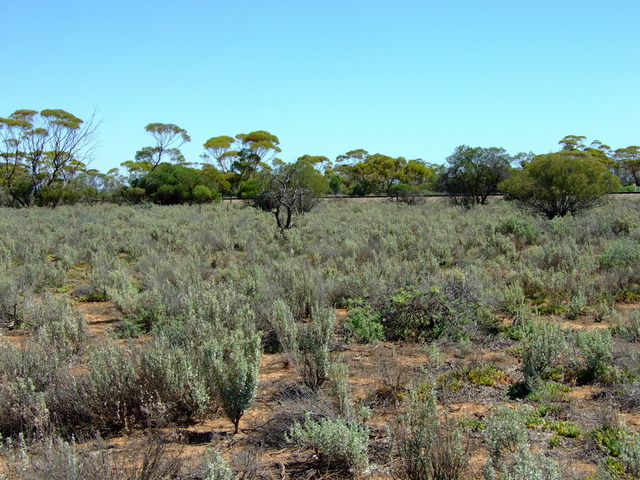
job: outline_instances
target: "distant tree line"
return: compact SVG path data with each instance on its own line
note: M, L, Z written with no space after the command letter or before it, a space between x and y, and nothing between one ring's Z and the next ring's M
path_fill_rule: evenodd
M19 110L0 120L0 204L9 207L52 206L77 203L113 202L117 203L202 204L228 198L253 199L257 207L274 212L279 224L288 225L297 212L310 208L313 198L323 195L388 195L410 203L426 193L448 194L454 202L465 206L484 205L490 195L500 193L548 217L573 213L597 204L603 193L620 189L620 185L640 186L640 146L631 146L615 150L596 140L587 145L583 136L569 135L561 140L559 152L542 155L523 153L511 156L503 148L458 146L443 165L354 149L332 160L325 156L304 155L289 164L277 157L281 152L279 137L264 130L213 137L204 142L202 158L193 163L183 156L180 147L191 140L186 130L174 124L152 123L145 127L151 138L150 144L137 151L134 158L105 173L88 167L94 147L98 125L93 118L86 122L63 110L41 110Z

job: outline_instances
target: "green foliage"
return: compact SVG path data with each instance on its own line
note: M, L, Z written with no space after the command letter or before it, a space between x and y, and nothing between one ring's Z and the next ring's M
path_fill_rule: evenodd
M520 316L525 308L526 298L522 287L518 284L511 285L506 285L501 292L500 307L500 311L508 315Z
M630 476L632 478L637 478L640 474L640 436L632 432L623 424L614 423L602 423L589 434L591 438L599 449L608 456L604 459L604 463L600 473L606 478L617 478Z
M259 192L254 198L254 206L263 210L271 212L275 215L277 225L281 233L293 227L296 217L310 211L317 205L320 196L328 191L328 184L326 178L317 170L313 163L303 158L292 164L279 165L267 176L253 180L260 185Z
M544 425L548 428L557 433L557 435L568 438L577 438L581 435L581 430L579 426L572 422L568 421L558 420L553 421L546 421Z
M620 325L615 327L613 330L619 333L625 338L630 341L636 342L640 341L640 312L635 311L630 316L628 325Z
M308 412L303 423L296 422L291 428L287 435L287 441L294 443L304 448L311 448L320 454L321 462L337 468L346 468L355 473L363 472L368 464L367 450L369 443L369 430L366 426L355 423L349 423L341 417L335 420L327 418L314 419Z
M344 323L344 327L346 332L346 340L367 344L375 341L384 339L384 328L380 313L376 312L372 306L367 303L363 298L354 299L348 303L348 316Z
M615 150L614 154L614 158L617 164L617 168L626 174L628 179L633 181L633 192L638 191L635 187L640 186L640 147L635 145Z
M152 147L145 147L136 153L136 161L141 162L146 162L150 164L150 171L152 171L166 159L176 162L180 162L184 159L178 147L191 140L185 129L173 124L152 123L145 126L145 131L149 133L153 136L156 145Z
M155 203L163 205L173 205L185 203L203 203L207 200L218 195L215 184L210 180L202 175L200 171L181 165L174 165L167 163L163 163L142 177L132 182L132 187L144 189L145 195Z
M85 122L72 114L60 109L46 109L39 112L32 110L18 110L6 118L0 118L0 165L0 186L5 195L0 195L0 202L15 207L26 207L34 204L57 206L66 191L66 185L80 172L86 169L87 154L94 146L96 134L96 125L93 118Z
M281 151L278 137L266 131L261 130L251 132L247 134L241 133L234 137L226 136L211 137L203 146L206 152L203 158L208 159L214 159L220 168L219 182L225 191L238 193L239 198L255 198L260 190L260 182L255 182L256 175L269 170L267 163L274 159L275 154ZM206 170L216 171L214 166L205 164Z
M623 427L606 424L601 424L590 433L590 436L599 448L609 455L616 457L622 456L624 445L628 436L628 432Z
M214 198L214 195L208 187L204 185L196 185L193 189L192 196L194 203L201 204L206 203L210 201Z
M564 151L556 153L536 156L511 178L502 182L499 187L507 199L515 200L526 208L550 219L554 217L580 213L601 204L604 195L619 188L619 181L600 160L590 153L581 151Z
M3 391L3 419L10 420L3 430L13 434L37 432L40 425L63 434L101 431L103 435L139 427L183 424L197 420L214 405L217 386L202 354L209 339L222 344L221 333L234 328L239 316L260 331L267 347L280 343L296 376L325 380L317 390L326 393L345 384L333 380L331 348L338 351L344 329L318 329L319 342L299 342L314 325L314 305L349 307L346 299L360 297L365 310L381 322L398 321L401 339L403 321L411 326L409 338L441 338L440 346L449 348L448 338L469 338L465 352L479 343L495 348L514 349L513 340L491 336L499 330L493 314L505 313L518 319L511 331L526 337L519 327L535 306L566 314L581 291L590 302L607 304L596 315L625 329L623 337L634 340L638 329L633 314L628 326L610 306L618 292L634 293L633 265L611 267L601 264L600 254L622 238L635 242L639 233L632 227L614 232L614 220L620 216L632 225L640 221L635 201L626 197L581 216L560 218L548 222L518 211L514 205L498 201L470 213L435 201L434 208L411 208L397 202L350 202L327 200L306 215L285 239L274 240L269 215L236 204L212 205L201 212L187 206L142 207L103 205L0 211L0 300L3 329L21 327L33 338L23 350L5 349L0 360ZM98 362L75 309L54 292L68 289L75 300L94 293L115 301L115 310L108 304L102 305L116 326L120 317L152 338L115 347ZM615 359L617 366L597 381L618 386L616 397L625 408L637 407L637 362L626 348ZM494 371L477 371L471 381L464 366L448 377L446 365L430 361L433 376L460 390L439 389L438 394L464 397L472 382L490 384ZM566 400L568 387L542 379L523 401ZM583 359L576 348L577 361L561 359L541 376L557 380L576 373ZM514 217L541 229L533 244L518 246ZM395 373L385 385L395 402L406 396L408 381ZM16 384L19 378L32 380L33 390ZM526 353L521 345L508 353ZM482 395L499 395L484 387Z
M528 384L521 385L525 389L524 393L527 399L534 402L564 402L569 401L568 391L569 393L571 391L571 387L555 381L550 380L546 381L537 379L533 382L533 386L528 386Z
M489 195L497 193L499 183L509 177L511 169L510 164L512 159L503 148L483 148L479 147L473 148L461 144L447 160L449 167L444 171L439 180L440 187L449 194L459 199L462 204L466 206L481 204L486 204Z
M532 245L536 244L543 231L530 221L523 218L513 216L498 224L497 231L503 234L512 236L519 247L521 248L528 245Z
M567 311L566 316L568 320L574 320L578 318L584 311L588 303L588 299L583 292L578 292L577 294L572 296L569 300L567 307Z
M459 338L469 333L475 322L480 320L481 316L474 294L475 285L470 278L461 272L453 272L440 284L436 284L404 287L396 291L384 307L383 324L387 338L391 340L414 338L423 340L436 339L446 335L452 338Z
M507 374L502 370L494 365L486 365L470 369L467 373L467 379L472 383L479 386L483 386L492 387L500 383L504 383L507 378Z

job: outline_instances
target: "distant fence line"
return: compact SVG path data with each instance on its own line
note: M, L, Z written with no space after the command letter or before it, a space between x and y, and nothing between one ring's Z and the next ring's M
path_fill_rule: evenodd
M363 202L368 201L399 200L403 198L402 196L392 195L377 195L359 196L337 195L331 195L329 196L321 196L320 199L325 200L336 200L359 201ZM452 197L456 197L456 195L441 194L429 194L425 195L415 195L411 198L428 200L443 199L447 199ZM640 191L636 192L613 192L605 195L612 197L625 196L640 196ZM221 201L229 203L244 203L252 201L252 198L241 199L233 197L226 197ZM503 197L503 194L493 194L488 197L499 199Z

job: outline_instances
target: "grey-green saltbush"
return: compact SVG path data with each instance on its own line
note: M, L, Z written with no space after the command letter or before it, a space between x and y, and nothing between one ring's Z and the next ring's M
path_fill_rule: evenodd
M614 240L607 245L599 260L601 265L606 268L618 268L636 265L640 257L640 242L625 238Z
M315 449L321 456L322 461L329 465L337 467L345 467L356 473L364 471L369 463L367 453L369 442L369 430L365 425L354 423L349 423L343 418L332 419L324 418L314 419L311 414L307 414L303 423L296 422L291 428L287 436L287 440L302 447Z
M563 331L561 326L549 321L530 321L523 327L522 352L524 380L528 388L533 389L537 381L547 379L553 369L567 351L567 344L565 340Z
M219 452L208 452L205 454L204 465L205 469L204 480L233 480L233 472L227 461L222 456Z
M279 299L274 304L270 318L271 327L275 332L279 343L288 360L294 365L305 385L314 391L318 391L329 376L330 363L330 342L336 320L335 311L331 309L318 307L311 309L311 322L298 326L290 309L284 301Z
M335 408L339 415L346 419L352 419L353 407L353 403L351 393L348 386L349 370L347 365L342 357L338 357L332 361L329 369L330 389L331 395Z
M553 460L546 457L540 453L532 453L530 449L527 445L520 445L508 462L504 462L498 469L494 468L490 465L485 468L484 476L486 480L561 480L559 468Z
M300 371L305 385L314 391L318 391L327 379L329 374L330 364L330 342L336 320L335 311L331 309L319 308L315 308L312 312L312 318L311 322L300 329L298 334L299 356Z
M613 346L611 332L607 329L599 329L590 331L582 330L577 332L577 344L586 364L588 374L595 379L601 378L611 366L613 361Z
M484 476L486 480L560 480L560 474L556 463L540 453L532 454L528 442L528 437L523 413L505 406L497 407L488 422L486 433L489 452L489 458L485 467Z
M295 319L290 309L282 299L278 299L274 304L269 321L272 328L276 335L280 348L291 361L295 360L293 358L298 350L298 328L296 324Z
M208 383L205 378L198 370L197 360L187 350L174 346L164 338L160 337L140 352L139 375L142 386L145 392L146 403L143 407L149 418L148 423L169 421L174 422L187 422L201 417L210 406L211 402L211 395L208 389Z
M402 415L399 419L398 425L393 432L392 441L398 456L394 470L394 474L399 478L409 480L419 480L423 479L444 480L460 478L467 464L468 458L468 453L462 439L460 430L451 422L441 422L433 390L425 398L421 398L412 392L406 414Z
M498 406L495 410L487 423L486 437L486 441L489 452L489 460L493 466L497 466L501 464L505 457L516 452L519 447L527 442L528 437L522 414L517 410L504 406Z
M262 353L260 335L254 330L246 328L239 328L230 332L220 339L213 339L205 346L208 366L209 366L219 401L225 414L234 426L234 433L238 433L240 420L255 398L257 392L259 371Z

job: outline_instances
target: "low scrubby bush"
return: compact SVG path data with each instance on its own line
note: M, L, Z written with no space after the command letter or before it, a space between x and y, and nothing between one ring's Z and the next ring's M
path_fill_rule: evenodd
M526 413L515 410L505 406L501 406L496 409L487 423L486 436L487 445L489 450L489 458L485 467L484 476L486 480L529 480L533 479L548 480L560 480L560 474L557 464L552 460L546 457L541 453L532 453L528 441L528 436L525 424Z
M234 433L238 433L240 420L255 398L257 392L259 371L262 354L260 335L254 329L241 325L240 327L209 341L205 347L206 364L212 376L216 394L224 413L234 426Z
M329 467L349 469L355 474L364 471L368 464L367 450L369 443L369 429L362 424L350 423L341 418L334 419L322 418L315 419L308 413L303 423L295 423L288 433L287 440L301 447L314 449L320 456L320 461Z
M362 298L357 298L348 302L348 316L344 322L345 336L348 341L352 341L367 344L377 340L381 340L385 338L385 330L382 321L382 315L378 312Z
M606 329L599 329L590 331L582 330L577 332L577 344L586 365L586 369L585 373L588 378L597 380L602 378L613 363L613 344L610 330Z
M406 414L400 417L397 425L392 432L392 439L397 457L394 472L395 476L402 479L411 480L431 479L436 480L453 480L459 478L466 467L468 460L468 451L462 440L460 430L451 422L441 421L439 415L434 392L430 391L423 399L414 392L411 395Z
M559 361L565 354L568 348L561 325L546 321L530 321L523 328L522 351L524 381L528 389L533 389L539 380L547 380L555 367L557 367Z

